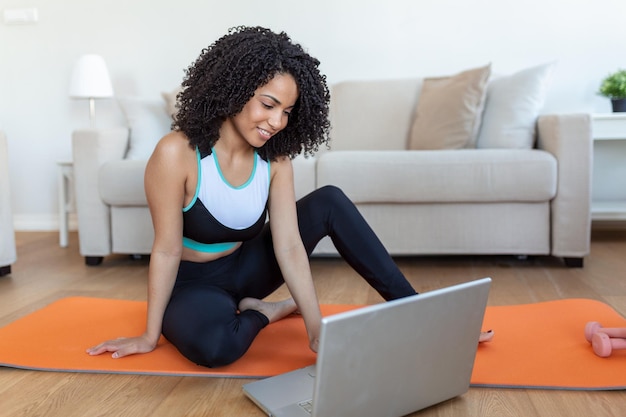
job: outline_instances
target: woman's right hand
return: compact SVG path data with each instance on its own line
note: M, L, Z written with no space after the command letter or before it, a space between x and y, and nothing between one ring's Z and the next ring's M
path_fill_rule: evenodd
M137 337L132 337L128 338L124 337L103 342L95 346L88 348L86 352L90 355L99 355L105 352L112 352L112 358L119 358L133 354L148 353L155 349L156 343L151 342L145 335Z

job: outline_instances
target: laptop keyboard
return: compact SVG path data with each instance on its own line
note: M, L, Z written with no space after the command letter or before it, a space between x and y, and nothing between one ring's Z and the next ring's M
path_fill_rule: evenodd
M306 401L300 402L299 405L305 411L309 414L312 414L312 400L308 400Z

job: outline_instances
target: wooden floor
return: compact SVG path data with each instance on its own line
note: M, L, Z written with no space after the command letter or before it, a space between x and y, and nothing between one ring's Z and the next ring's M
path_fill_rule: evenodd
M48 417L93 416L263 416L262 412L242 395L241 385L249 380L193 377L172 377L42 372L0 368L0 416L44 416ZM419 292L487 276L493 277L489 305L515 304L578 297L602 300L626 316L626 231L594 233L591 251L582 269L567 269L557 258L541 257L524 260L513 257L446 257L400 258L397 263ZM0 327L60 298L77 295L138 300L145 299L147 260L133 260L126 256L108 256L100 267L87 267L78 253L77 234L71 234L69 248L59 248L56 233L22 232L17 234L18 258L11 275L0 278ZM462 396L414 414L414 416L625 416L626 392L586 392L576 391L472 388ZM374 303L382 300L339 259L314 259L311 264L321 303ZM275 297L285 296L282 288ZM615 372L626 372L625 366Z

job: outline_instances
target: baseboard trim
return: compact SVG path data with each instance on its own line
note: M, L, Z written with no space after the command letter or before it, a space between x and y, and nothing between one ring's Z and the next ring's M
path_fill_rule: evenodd
M600 231L611 230L619 230L621 231L626 230L626 221L618 221L620 220L610 221L606 220L600 221L596 220L592 221L592 225L591 229Z
M17 214L13 216L13 222L15 231L59 231L60 227L60 223L58 215L54 214ZM78 229L76 215L73 213L69 213L68 226L69 231L75 231Z

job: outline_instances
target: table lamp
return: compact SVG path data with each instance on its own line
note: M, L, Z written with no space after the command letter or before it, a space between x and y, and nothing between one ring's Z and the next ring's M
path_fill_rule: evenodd
M100 98L109 98L113 96L113 90L107 67L104 60L101 56L93 54L88 54L80 57L73 67L70 83L69 94L71 98L82 99L89 99L90 115L90 123L92 128L95 128L95 99Z

